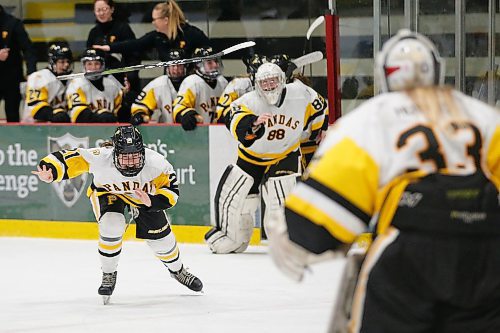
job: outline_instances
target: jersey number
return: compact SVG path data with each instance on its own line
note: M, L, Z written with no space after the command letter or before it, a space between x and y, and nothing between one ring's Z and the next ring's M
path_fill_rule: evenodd
M267 139L268 140L272 140L276 139L277 140L281 140L284 138L285 134L285 130L283 129L276 129L278 130L273 130L269 132Z
M417 125L402 133L397 142L397 147L401 148L406 145L409 139L415 135L423 135L427 144L426 148L418 152L418 156L422 162L433 162L437 170L447 168L446 160L440 146L435 134L431 128L423 125ZM472 130L474 138L472 144L468 145L466 149L466 154L473 159L476 169L480 167L480 150L482 146L482 141L480 133L477 127L469 123L464 126L451 125L455 134L462 130Z

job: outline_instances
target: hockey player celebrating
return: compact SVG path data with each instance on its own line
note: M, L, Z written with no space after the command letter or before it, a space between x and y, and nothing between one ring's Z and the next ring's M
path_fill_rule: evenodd
M173 108L173 117L176 122L181 124L184 130L194 130L198 123L210 124L216 121L216 110L217 102L228 82L222 75L223 66L221 58L215 58L202 61L196 64L195 74L190 75L184 79L179 89ZM209 46L208 48L197 48L192 56L196 57L208 56L215 53Z
M226 169L219 183L215 199L216 225L204 237L213 253L244 252L248 246L254 226L254 217L259 201L259 186L263 183L263 198L266 205L266 212L264 218L264 228L270 212L281 211L284 199L294 186L296 179L301 173L299 145L302 138L314 138L318 133L323 122L323 102L314 91L299 83L285 84L285 74L276 64L264 63L259 67L255 76L255 90L244 95L232 104L232 117L230 128L232 135L239 141L237 162Z
M93 181L89 188L88 193L98 223L99 233L98 248L102 271L102 283L97 292L103 296L106 305L115 288L117 273L117 267L122 247L122 239L127 226L124 213L128 206L137 225L136 237L144 239L160 260L168 269L172 277L193 291L201 291L203 286L200 280L184 268L178 247L167 216L164 211L174 206L179 196L178 181L173 167L161 154L144 147L142 137L137 128L130 125L118 127L112 138L112 145L99 148L85 149L80 148L53 152L41 160L36 171L31 171L43 181L49 183L75 177L86 172L93 173Z
M376 236L364 260L357 283L349 326L331 328L329 332L500 332L500 283L498 277L500 270L500 205L499 201L500 177L500 116L498 111L481 102L443 85L444 77L444 64L436 48L428 38L408 30L402 30L385 43L376 60L376 76L384 93L369 100L338 121L319 148L307 172L307 179L297 185L286 201L286 222L279 213L270 220L268 237L271 253L276 265L296 281L302 279L304 268L320 254L338 250L343 244L351 244L362 233L373 229ZM337 309L345 308L345 304L338 304ZM337 325L342 321L334 320L332 325Z
M123 95L123 86L112 76L95 76L88 78L82 76L71 81L68 85L66 94L72 122L77 123L83 122L88 123L96 122L100 123L117 122L116 116L121 106ZM102 50L88 49L82 54L81 61L85 72L98 72L105 70L105 55Z
M65 43L59 42L50 45L48 51L48 68L43 69L33 73L28 77L26 91L26 100L25 113L23 121L28 122L57 122L61 123L70 122L65 95L66 93L66 81L57 80L57 75L64 75L72 73L73 63L73 56L69 46Z
M178 65L171 65L166 67L166 75L163 75L151 81L141 92L136 99L131 109L132 118L131 123L135 125L149 122L154 115L158 122L167 123L173 123L172 110L173 101L177 95L177 91L186 76L186 66L182 64ZM183 49L173 49L168 52L168 60L179 60L185 58L185 53Z
M268 60L266 56L255 54L250 57L243 58L243 62L246 66L247 76L237 77L235 78L227 85L219 99L216 109L216 120L219 122L224 122L229 129L231 119L230 114L230 107L231 103L246 93L254 90L255 73L257 72L258 67Z

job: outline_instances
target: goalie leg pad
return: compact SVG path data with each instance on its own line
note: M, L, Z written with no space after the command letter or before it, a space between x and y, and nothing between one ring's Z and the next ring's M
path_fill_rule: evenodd
M245 206L249 207L245 209L246 213L254 206L255 198L249 199L252 203L245 205L246 200L254 181L252 177L236 165L229 165L225 171L219 183L215 197L216 221L216 226L205 235L205 239L213 253L228 253L236 251L241 252L245 250L248 245L253 228L253 219L248 218L249 213L243 214L244 210Z
M268 233L268 225L271 226L274 219L270 216L276 216L276 214L280 214L284 216L284 210L285 198L290 194L296 183L297 175L289 175L278 177L270 177L263 187L263 199L266 206L263 222L266 233Z

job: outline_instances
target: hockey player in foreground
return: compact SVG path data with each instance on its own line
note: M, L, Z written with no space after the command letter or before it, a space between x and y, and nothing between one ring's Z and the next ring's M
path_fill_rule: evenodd
M117 267L122 246L122 238L126 229L125 210L128 206L137 225L136 238L145 239L155 254L168 269L172 277L193 291L201 291L203 286L201 281L183 267L177 243L164 210L171 208L177 203L179 193L177 177L172 166L161 154L144 147L142 137L138 129L130 125L118 127L112 138L112 144L100 148L63 150L51 153L40 161L37 171L31 171L43 181L49 183L75 177L85 172L93 173L93 181L88 191L93 210L98 222L99 234L98 250L103 273L102 284L97 291L102 296L106 305L115 287L117 275Z
M285 74L277 64L264 63L258 69L255 75L255 90L247 93L232 103L230 130L233 136L239 141L237 162L226 169L220 181L215 195L216 225L204 237L213 253L221 254L233 252L237 253L245 251L250 241L254 226L254 216L259 203L259 188L262 183L264 201L266 205L264 220L264 229L270 212L282 212L284 199L295 184L297 177L301 175L300 150L300 141L304 138L314 138L319 132L323 123L323 110L325 106L314 90L301 83L286 84Z
M286 222L279 213L272 220L272 225L268 225L270 250L276 265L292 278L302 280L304 270L318 254L338 250L342 244L350 244L372 224L376 237L368 251L358 278L349 326L339 327L337 321L332 322L330 332L500 332L500 246L500 212L499 201L500 175L500 113L488 105L442 85L444 66L435 46L424 36L402 29L385 44L376 61L377 77L384 93L368 101L337 122L319 149L306 173L307 179L297 185L286 201Z

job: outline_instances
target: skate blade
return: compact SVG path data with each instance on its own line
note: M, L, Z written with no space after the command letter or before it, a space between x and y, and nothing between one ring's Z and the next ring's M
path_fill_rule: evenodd
M110 296L102 296L103 305L105 305L109 304L110 298Z

